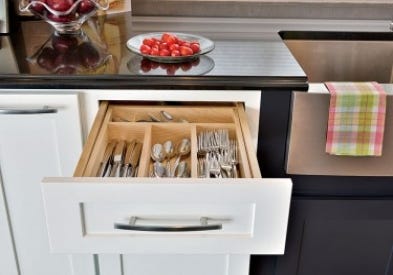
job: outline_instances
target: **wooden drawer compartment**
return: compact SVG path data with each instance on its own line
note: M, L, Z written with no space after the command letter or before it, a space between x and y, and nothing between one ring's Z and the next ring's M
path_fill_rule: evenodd
M248 128L243 127L240 120L239 111L240 107L235 104L216 106L183 106L179 107L149 106L128 106L121 104L112 104L102 103L102 109L106 109L105 115L103 121L99 123L95 123L94 127L99 127L99 133L94 139L89 137L89 141L95 145L85 149L86 157L83 157L79 163L74 176L79 177L96 177L101 162L104 157L105 149L110 141L118 141L122 140L128 142L134 139L143 144L138 172L138 177L148 177L150 172L152 162L151 155L152 146L157 143L163 144L166 140L172 140L174 145L178 144L182 139L186 138L191 141L191 151L189 156L185 158L191 169L191 177L197 177L197 136L203 132L218 129L224 129L228 130L230 139L236 140L238 147L238 156L240 177L250 178L251 177L261 177L257 160L254 154L247 155L246 143L244 139L243 130L248 134ZM148 120L150 115L157 119L161 118L160 111L165 111L173 116L173 122L136 122L140 120L144 121ZM91 131L96 132L95 128ZM187 123L183 122L185 119Z
M250 137L244 109L241 103L193 105L136 105L103 102L90 133L73 178L44 178L42 185L50 243L53 252L74 253L183 253L187 254L204 253L283 254L285 243L292 184L291 179L262 179ZM230 139L235 139L238 145L239 178L201 178L198 172L198 134L213 129L228 129ZM175 144L184 138L189 138L191 142L191 153L184 157L190 169L190 178L161 178L151 177L151 149L154 144L164 142L170 138ZM129 141L133 139L143 144L140 157L137 177L96 177L107 146L113 140L122 140ZM145 122L151 116L158 118L162 109L173 115L174 121L168 122Z

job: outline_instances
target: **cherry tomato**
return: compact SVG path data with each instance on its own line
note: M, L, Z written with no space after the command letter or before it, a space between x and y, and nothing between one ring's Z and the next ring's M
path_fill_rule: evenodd
M182 46L189 47L192 45L188 42L184 42L184 43L180 45Z
M159 51L159 55L162 56L170 56L170 51L167 49L162 49Z
M171 45L172 44L177 43L177 37L173 34L168 33L164 33L161 38L161 41Z
M147 45L143 44L142 46L141 44L140 51L142 54L150 54L151 50L151 47Z
M200 50L200 45L196 43L192 43L190 46L190 47L192 50L194 54L199 52Z
M150 55L157 56L159 56L159 49L155 48L153 48L150 53Z
M140 48L141 53L153 55L158 56L158 55L163 56L189 56L200 52L200 45L198 41L194 40L187 41L179 38L174 34L168 33L163 33L160 38L152 37L147 37L144 39ZM47 1L49 0L42 0Z
M180 51L176 49L171 51L171 56L175 57L176 56L180 56Z
M155 44L155 40L152 39L154 38L146 38L143 40L143 44L146 45L147 45L151 47Z
M188 56L193 55L193 50L189 47L184 46L180 46L179 50L182 57L183 56Z
M160 50L165 49L167 49L168 51L169 48L167 43L166 42L162 42L159 46L159 48Z
M179 46L180 48L179 44L175 44L177 43L170 45L169 48L170 51L177 50L179 50Z

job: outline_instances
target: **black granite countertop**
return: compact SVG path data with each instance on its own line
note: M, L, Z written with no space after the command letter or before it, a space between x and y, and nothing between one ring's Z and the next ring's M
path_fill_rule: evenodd
M83 43L90 45L83 50L64 53L52 49L58 38L53 34L53 30L46 22L34 20L20 20L9 36L2 36L3 46L0 50L0 88L87 88L91 89L106 88L122 89L148 87L198 89L222 88L227 89L255 89L263 88L286 89L307 89L307 79L305 73L282 41L278 33L272 33L267 36L257 31L246 35L238 31L218 31L213 22L210 30L208 22L188 22L187 18L170 21L142 22L127 12L114 15L94 18L83 24L83 33L75 38L68 37L64 40L78 40L79 45ZM144 60L138 55L129 51L126 45L127 40L138 34L161 31L189 33L210 38L215 44L214 50L190 62L176 65L172 64L157 64ZM14 54L14 66L10 66L10 55L5 52L8 39L10 54ZM7 63L1 60L5 55L8 60ZM238 28L235 24L229 28Z

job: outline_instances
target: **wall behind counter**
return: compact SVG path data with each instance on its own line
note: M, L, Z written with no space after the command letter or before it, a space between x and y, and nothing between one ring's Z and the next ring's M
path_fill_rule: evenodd
M160 16L227 17L274 18L335 19L349 19L353 20L364 19L393 20L393 0L287 0L233 0L229 1L219 0L132 0L132 9L134 15L145 16Z

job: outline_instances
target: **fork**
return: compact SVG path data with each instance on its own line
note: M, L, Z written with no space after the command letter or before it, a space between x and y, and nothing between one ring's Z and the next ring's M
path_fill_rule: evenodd
M205 158L201 157L199 157L198 160L198 177L201 178L207 178L208 176L208 163Z
M236 140L230 140L230 162L232 166L233 177L236 178L238 178L237 164L238 164L238 146Z
M221 168L216 155L213 153L208 153L207 160L208 158L209 168L209 175L213 175L216 178L220 178L221 176Z
M223 172L223 174L222 172L223 177L234 177L233 172L232 174L233 167L232 165L230 152L227 148L226 150L223 150L218 156L218 160L220 167Z

